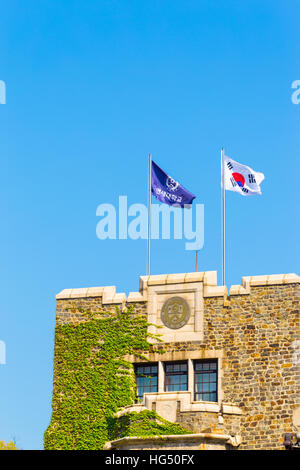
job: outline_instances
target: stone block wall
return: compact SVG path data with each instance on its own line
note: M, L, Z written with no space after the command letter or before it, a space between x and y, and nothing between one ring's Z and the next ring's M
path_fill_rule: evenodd
M248 449L273 449L282 448L283 436L285 432L296 431L296 425L293 421L293 414L300 404L300 364L295 353L299 345L300 331L299 314L300 284L275 285L251 287L251 292L248 296L233 295L225 307L219 299L206 299L205 306L206 339L211 346L222 345L225 351L223 365L223 386L224 400L234 403L243 410L240 426L243 440L241 448Z
M183 411L177 406L176 421L189 429L194 433L214 432L232 435L240 435L242 440L239 449L283 449L283 434L289 432L300 431L299 413L300 407L300 324L299 320L300 306L300 279L297 275L259 276L251 278L243 278L241 286L232 286L228 297L226 288L206 281L210 278L203 273L189 273L189 282L203 282L203 324L202 339L198 341L178 341L154 344L154 349L163 349L165 353L160 360L180 354L184 357L211 357L215 354L219 356L220 375L221 379L218 409L209 409L201 411ZM141 288L139 293L131 293L128 298L123 294L116 294L114 287L64 290L57 297L57 324L76 323L86 320L80 309L87 309L93 311L111 312L116 306L122 309L129 305L134 304L137 313L148 315L148 287L155 276L141 278ZM158 360L155 353L149 355L149 360ZM176 277L172 277L172 283L176 286ZM167 282L157 278L155 282Z

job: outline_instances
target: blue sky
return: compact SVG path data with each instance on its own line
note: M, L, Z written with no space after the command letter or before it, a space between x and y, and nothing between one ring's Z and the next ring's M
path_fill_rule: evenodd
M216 270L221 283L220 149L223 145L230 157L265 174L261 196L245 197L227 191L227 286L241 283L241 276L299 272L299 129L300 105L291 104L292 82L300 78L298 54L300 9L298 1L260 0L243 1L191 0L184 1L96 0L29 0L25 2L1 2L0 31L0 79L5 81L7 90L6 105L0 105L0 203L2 218L0 237L0 283L1 287L0 338L6 345L6 365L0 365L0 439L15 440L22 449L42 449L43 434L50 421L52 388L55 314L55 295L64 288L116 285L119 292L137 291L139 276L146 273L146 240L99 240L96 236L96 207L103 202L116 204L120 195L127 195L129 204L147 202L147 156L150 152L158 164L197 196L196 201L205 205L205 242L198 259L199 271ZM194 271L195 254L184 249L185 240L154 240L152 244L152 274Z

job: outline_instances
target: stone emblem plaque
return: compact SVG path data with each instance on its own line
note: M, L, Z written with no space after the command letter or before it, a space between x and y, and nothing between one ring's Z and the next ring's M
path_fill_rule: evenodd
M164 304L161 311L161 320L165 326L171 329L178 329L184 326L188 322L190 315L190 311L189 307L187 303L184 298L178 297L170 297Z

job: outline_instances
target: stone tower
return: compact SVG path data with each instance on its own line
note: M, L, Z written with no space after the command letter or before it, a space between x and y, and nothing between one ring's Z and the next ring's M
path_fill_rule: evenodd
M242 284L231 286L229 293L226 286L218 286L216 272L195 272L191 273L144 276L140 277L139 291L128 295L117 293L115 287L101 287L64 290L57 295L57 325L80 325L85 320L81 309L111 311L116 305L122 310L133 304L136 313L145 316L150 324L149 332L161 335L161 341L152 340L154 349L145 353L146 359L128 355L125 359L133 364L137 383L137 401L117 411L118 417L145 410L155 411L162 418L181 425L191 433L185 435L169 436L164 445L169 448L217 449L283 449L284 433L300 431L300 335L299 310L300 277L294 274L242 277ZM157 437L138 438L126 437L108 442L105 448L118 449L152 449L157 445ZM60 382L54 369L54 383Z

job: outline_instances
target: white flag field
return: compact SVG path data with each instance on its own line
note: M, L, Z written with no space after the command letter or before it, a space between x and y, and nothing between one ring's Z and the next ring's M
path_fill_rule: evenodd
M245 165L239 163L224 155L223 158L223 172L222 184L224 179L224 189L240 193L244 196L257 195L261 194L260 184L264 179L264 174L253 170L249 167Z

